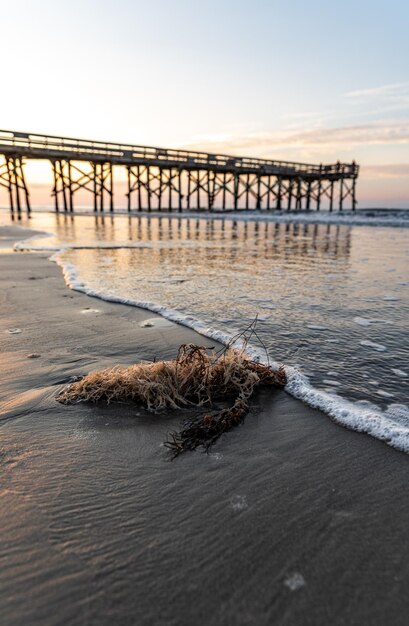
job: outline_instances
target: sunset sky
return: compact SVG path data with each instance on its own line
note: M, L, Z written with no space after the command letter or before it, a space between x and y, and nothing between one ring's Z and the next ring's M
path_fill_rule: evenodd
M252 0L165 1L105 0L36 1L1 2L3 59L1 75L0 127L6 129L169 147L187 147L290 160L328 162L356 160L363 166L358 188L359 206L409 206L409 3L405 0L346 0L332 3L320 0ZM30 177L40 185L49 174L41 167L31 167Z

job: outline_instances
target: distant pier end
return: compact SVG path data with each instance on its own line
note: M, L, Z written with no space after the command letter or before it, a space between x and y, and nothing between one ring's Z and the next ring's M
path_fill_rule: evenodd
M284 211L319 210L324 207L331 210L356 209L356 183L360 167L354 162L322 165L222 155L192 151L138 146L0 130L0 188L5 188L11 212L31 211L29 190L24 172L24 164L27 159L49 160L54 182L52 192L55 210L73 213L75 193L81 188L92 193L94 212L114 212L114 168L120 166L126 169L127 183L127 208L129 212L140 211L182 211L280 210Z

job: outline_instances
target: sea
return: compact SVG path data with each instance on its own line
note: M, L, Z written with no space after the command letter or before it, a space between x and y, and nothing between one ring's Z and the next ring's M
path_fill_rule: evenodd
M244 212L240 214L128 214L105 215L79 214L74 216L41 211L15 222L36 231L33 237L16 243L15 251L48 251L52 260L61 266L68 287L107 300L143 307L226 344L254 323L256 332L251 335L247 349L251 357L273 365L284 364L288 377L287 391L307 404L320 409L339 424L372 435L405 452L409 451L409 219L401 214L383 216L379 214L269 214ZM0 214L0 224L11 224L9 213Z

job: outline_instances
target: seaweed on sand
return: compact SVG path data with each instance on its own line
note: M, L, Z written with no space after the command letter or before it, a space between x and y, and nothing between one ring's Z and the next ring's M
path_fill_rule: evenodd
M165 444L170 450L174 457L187 450L193 450L202 445L206 452L221 435L240 423L249 410L249 401L256 388L263 385L282 387L287 383L284 368L275 369L252 360L245 353L248 338L246 338L241 349L233 348L230 343L220 355L201 346L190 344L180 346L176 360L137 364L127 367L116 367L91 373L80 380L73 383L60 393L57 399L60 403L70 404L83 401L96 402L103 400L107 402L130 400L137 402L152 412L167 408L176 409L191 407L214 407L214 402L230 400L232 403L230 407L186 419L183 423L180 431L170 433ZM253 335L255 322L249 328Z

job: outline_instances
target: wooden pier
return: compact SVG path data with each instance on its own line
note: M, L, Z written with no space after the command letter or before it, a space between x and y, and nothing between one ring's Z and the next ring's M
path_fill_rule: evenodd
M96 213L114 212L114 169L121 167L126 168L127 184L127 212L213 211L272 210L291 211L327 209L331 211L356 208L356 183L360 169L356 163L312 164L213 154L193 151L138 146L0 130L0 188L5 188L11 212L31 211L30 196L23 166L28 159L47 160L51 163L54 183L52 191L55 210L73 214L75 193L81 189L87 190L93 195L93 208Z

